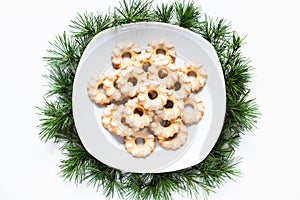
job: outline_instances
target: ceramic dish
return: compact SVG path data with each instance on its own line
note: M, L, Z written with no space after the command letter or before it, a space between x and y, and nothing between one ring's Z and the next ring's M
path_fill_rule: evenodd
M224 119L226 102L225 87L223 74L216 53L210 44L200 36L190 31L176 26L160 23L136 23L110 29L102 32L95 36L86 48L82 56L76 72L73 88L73 114L77 131L87 151L97 159L110 166L116 168L126 171L144 173L155 173L172 171L188 167L196 164L202 161L210 151L215 143L221 131ZM208 72L208 77L206 85L200 92L202 98L205 106L205 114L199 123L188 126L188 138L185 145L176 150L168 150L161 148L158 143L152 154L145 158L138 158L134 157L127 152L124 147L122 138L111 134L101 125L101 114L104 107L95 105L89 98L87 94L87 84L91 77L99 74L104 71L114 70L111 64L111 54L112 50L117 43L125 41L130 41L135 43L143 49L147 46L147 43L159 37L168 39L174 43L177 54L175 65L181 65L185 61L190 61L194 63L200 63L204 65Z

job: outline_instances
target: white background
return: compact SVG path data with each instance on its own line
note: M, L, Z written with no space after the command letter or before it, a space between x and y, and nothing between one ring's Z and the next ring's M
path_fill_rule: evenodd
M255 199L270 200L281 199L300 200L299 185L300 174L299 135L300 114L299 103L300 45L299 6L296 0L277 1L273 0L257 0L247 1L229 0L225 1L217 0L196 0L194 4L201 5L204 12L213 17L223 17L232 22L232 26L242 36L247 36L243 51L246 56L250 57L255 68L253 81L251 85L252 91L252 96L257 98L262 115L254 132L244 135L240 146L235 155L244 158L239 166L243 174L234 181L229 180L213 194L208 197L209 200L251 200ZM48 41L52 41L56 35L69 30L70 20L74 20L78 13L86 11L105 11L118 5L118 1L89 0L81 1L77 0L19 1L1 1L0 6L0 89L1 93L0 100L0 142L0 199L7 200L23 199L28 200L51 200L55 199L74 200L95 200L104 199L101 192L96 192L94 188L83 185L75 186L72 182L64 181L59 175L59 167L60 161L63 157L55 144L39 142L37 125L39 124L36 106L43 105L42 95L46 92L46 81L41 75L47 72L42 57L46 55L46 50L50 48ZM174 199L180 200L185 198L175 194Z

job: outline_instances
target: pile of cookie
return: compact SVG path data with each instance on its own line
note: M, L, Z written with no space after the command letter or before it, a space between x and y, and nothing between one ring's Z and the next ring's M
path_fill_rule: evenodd
M176 149L182 146L186 142L188 133L186 125L197 123L202 117L204 113L204 106L202 101L197 92L205 85L207 78L207 73L204 67L191 64L187 62L182 66L175 65L176 53L175 48L172 42L162 38L158 38L150 42L147 47L143 50L133 43L129 41L118 43L113 50L111 59L114 70L109 72L105 72L96 77L91 78L88 84L88 94L93 103L105 105L102 115L102 124L111 133L124 137L124 145L126 150L135 157L146 157L152 153L155 147L157 141L164 149ZM190 106L191 110L185 109Z

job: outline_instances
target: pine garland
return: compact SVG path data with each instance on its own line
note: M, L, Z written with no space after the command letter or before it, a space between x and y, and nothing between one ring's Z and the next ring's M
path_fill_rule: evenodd
M50 141L62 144L60 149L65 156L60 165L62 177L78 184L85 182L90 186L103 191L105 196L112 198L116 195L124 199L160 199L167 200L172 199L172 192L178 193L197 198L203 194L207 195L222 184L228 179L232 179L241 173L237 166L241 159L234 156L235 150L239 144L241 135L252 131L259 115L258 106L254 99L250 99L249 95L250 91L249 86L253 70L249 59L244 56L241 50L244 39L231 29L231 24L224 19L214 19L206 15L202 16L201 8L195 5L193 1L185 2L176 1L170 4L153 5L153 1L143 0L137 0L127 1L123 0L118 7L114 8L113 12L103 13L87 13L79 14L76 19L71 21L70 34L64 32L56 37L53 42L50 42L51 48L48 52L48 56L44 57L49 74L43 75L48 81L49 90L44 97L44 105L38 107L38 113L40 117L39 132L40 139L45 142ZM225 120L221 134L215 146L205 160L194 166L174 172L156 174L148 173L142 174L125 172L110 167L97 160L85 150L76 130L72 114L72 89L75 72L82 54L87 45L96 34L106 29L119 26L127 23L144 22L151 21L169 23L183 27L201 35L213 45L219 58L225 78L227 102L226 115Z

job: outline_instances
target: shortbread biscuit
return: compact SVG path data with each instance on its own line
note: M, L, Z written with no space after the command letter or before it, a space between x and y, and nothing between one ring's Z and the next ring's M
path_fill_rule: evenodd
M124 138L124 145L126 150L132 155L136 157L146 157L150 155L153 151L156 145L155 139L153 135L152 134L148 132L147 128L145 128L135 133L137 134L133 135L135 136L128 136ZM139 139L143 140L141 145L137 144L137 140Z
M185 124L191 124L199 122L203 115L205 110L202 99L200 98L199 94L195 94L191 93L184 101L185 108L187 106L191 106L193 109L191 113L189 110L189 112L185 109L183 110L181 118Z
M152 121L153 114L152 112L145 109L139 102L137 98L132 98L134 99L129 99L127 103L125 104L124 113L126 117L126 123L130 126L136 129L138 128L139 129L144 128L144 127L149 125Z
M158 141L163 148L168 149L173 149L173 150L177 149L183 145L184 145L187 139L188 135L188 131L186 126L181 123L180 130L171 137L157 137L158 139Z
M147 75L145 71L140 67L140 68L135 66L134 64L126 69L120 72L120 77L116 82L120 91L122 95L132 97L136 96L137 92L137 90L141 84L143 84L146 80L147 82Z
M116 82L119 78L120 72L122 71L118 70L115 70L108 73L106 73L106 78L103 82L103 89L105 90L105 94L112 100L121 101L124 97L119 90L118 86Z
M176 57L176 53L174 44L170 41L162 38L159 38L154 40L149 43L147 49L146 47L146 52L152 55L151 59L159 59L166 60L164 59L170 60L171 63L174 63Z
M164 120L157 117L154 117L154 118L153 122L152 122L149 127L153 132L155 136L160 137L166 138L174 136L174 134L178 132L180 129L181 124L182 124L180 119L178 118L174 120L168 121L170 120Z
M161 86L168 88L172 87L174 84L178 79L178 71L175 65L167 61L169 60L164 60L162 61L156 62L152 67L148 69L148 79L152 81L157 81L161 83Z
M185 63L183 67L181 69L183 73L187 75L191 82L191 88L193 92L196 92L206 84L207 78L207 70L201 65L194 65L190 63Z
M174 82L173 86L170 87L170 89L172 89L179 100L183 100L183 99L187 98L187 97L191 92L191 82L187 75L181 72L179 72L177 73L178 77L178 80Z
M109 104L111 105L107 105L102 114L102 123L105 128L109 131L115 134L123 137L126 136L130 136L134 134L134 130L127 124L125 119L126 117L124 114L124 105L123 105Z
M174 91L169 90L169 94L167 98L167 101L162 110L160 110L156 111L156 114L161 118L164 120L172 120L177 118L182 115L181 114L183 110L184 106L184 103L176 98L176 97L173 92Z
M138 89L138 91L137 98L140 103L141 104L142 104L145 109L152 111L158 110L164 108L162 107L166 104L168 93L168 91L163 87L161 87L159 82L148 82L144 84Z
M103 87L104 84L103 84L106 77L105 78L104 74L101 74L97 77L92 77L89 82L88 85L87 89L88 91L88 95L92 101L93 100L96 104L105 104L110 103L111 100L106 94Z
M112 51L112 56L111 56L113 67L116 69L126 69L131 62L135 60L141 52L140 48L135 44L131 42L128 41L124 42L118 43Z

